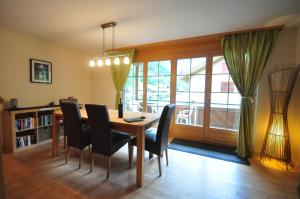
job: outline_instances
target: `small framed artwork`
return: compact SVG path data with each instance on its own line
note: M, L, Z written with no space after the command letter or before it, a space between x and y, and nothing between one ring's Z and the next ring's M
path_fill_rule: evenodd
M51 84L52 82L52 63L50 62L34 59L30 59L30 81L34 83L42 83Z

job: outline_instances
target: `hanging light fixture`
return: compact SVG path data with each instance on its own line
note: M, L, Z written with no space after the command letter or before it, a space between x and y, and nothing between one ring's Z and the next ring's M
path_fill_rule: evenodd
M114 48L114 40L115 34L114 29L117 24L115 23L117 22L111 22L103 24L102 24L99 26L103 29L102 46L102 51L97 58L92 58L89 62L89 66L92 67L98 67L105 66L103 65L109 66L113 63L115 65L120 65L121 63L125 64L129 64L130 62L130 60L128 54L117 51ZM105 44L105 29L108 28L112 28L112 49L107 52L106 53Z

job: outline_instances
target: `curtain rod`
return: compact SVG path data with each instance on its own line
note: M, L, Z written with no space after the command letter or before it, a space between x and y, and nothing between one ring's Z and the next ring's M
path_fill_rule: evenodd
M220 32L220 37L225 36L239 34L251 32L257 32L267 30L279 30L283 29L284 25L280 25L278 26L274 26L264 27L249 29L244 30L236 31L221 33Z

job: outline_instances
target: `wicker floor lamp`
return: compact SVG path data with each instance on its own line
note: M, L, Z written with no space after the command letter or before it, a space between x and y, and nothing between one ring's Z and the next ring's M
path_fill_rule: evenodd
M294 66L274 71L268 74L269 85L270 91L270 101L271 109L269 121L261 152L260 157L262 161L269 158L276 159L282 161L286 164L286 170L292 161L291 156L289 134L287 117L288 107L292 92L298 75L299 67Z

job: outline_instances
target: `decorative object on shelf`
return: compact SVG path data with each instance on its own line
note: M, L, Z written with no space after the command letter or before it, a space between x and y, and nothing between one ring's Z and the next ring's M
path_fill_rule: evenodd
M117 24L116 22L110 22L108 23L102 24L99 26L103 29L102 46L102 51L97 58L94 58L89 61L89 66L92 67L98 66L99 67L106 65L106 66L110 66L112 64L112 60L114 65L120 65L122 61L123 64L129 64L131 63L130 59L130 55L125 52L127 51L118 51L114 49L115 32L114 29ZM112 28L112 49L108 51L106 51L105 46L105 29L108 28Z
M123 107L122 100L120 97L120 101L118 105L118 116L119 118L123 118Z
M292 92L298 75L299 67L293 66L274 71L268 74L269 87L270 91L270 101L271 109L269 121L268 126L262 148L260 155L261 161L268 159L274 159L285 162L286 170L292 162L289 136L288 123L287 119L288 117L288 107Z
M51 62L34 59L30 59L30 78L31 82L36 83L42 83L51 84L52 82L52 64Z
M13 109L18 108L18 100L16 98L12 98L11 100L10 98L10 108Z

